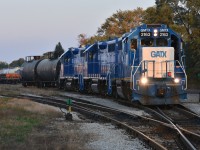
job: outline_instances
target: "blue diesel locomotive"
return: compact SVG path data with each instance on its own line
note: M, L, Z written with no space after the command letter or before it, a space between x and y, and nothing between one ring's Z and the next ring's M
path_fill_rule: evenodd
M123 98L132 101L138 101L145 105L177 104L184 101L187 97L186 88L187 90L187 76L185 70L185 58L181 36L165 25L150 25L144 24L133 29L128 33L125 34L121 37L109 41L97 42L92 45L87 46L83 48L69 48L60 58L61 65L59 81L59 86L69 90L74 90L89 93L98 93L102 95L110 95Z

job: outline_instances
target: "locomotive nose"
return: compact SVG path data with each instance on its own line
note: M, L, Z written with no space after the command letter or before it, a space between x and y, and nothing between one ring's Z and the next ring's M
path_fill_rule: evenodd
M157 91L156 96L159 97L164 97L166 93L166 89L162 87L158 88Z

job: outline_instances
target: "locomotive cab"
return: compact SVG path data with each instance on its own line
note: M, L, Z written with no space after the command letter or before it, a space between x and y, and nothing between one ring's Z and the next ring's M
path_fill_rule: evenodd
M132 80L133 100L139 100L143 104L149 105L156 104L160 105L165 104L175 104L179 103L187 98L187 95L185 91L187 87L187 77L185 71L184 64L181 58L184 57L183 52L182 45L182 41L179 35L178 35L173 31L169 28L164 25L145 25L138 29L140 37L137 41L136 59L132 60L135 64L132 71ZM131 39L131 49L136 44Z

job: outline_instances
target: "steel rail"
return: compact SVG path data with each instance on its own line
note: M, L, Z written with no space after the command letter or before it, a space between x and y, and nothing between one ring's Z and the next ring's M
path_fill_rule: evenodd
M163 113L163 111L157 107L158 111L163 115L161 115L163 119L170 123L174 128L175 130L176 128L177 132L180 136L180 138L184 144L187 148L187 149L192 150L196 150L196 149L193 145L184 135L174 123L169 119L168 120L169 117Z

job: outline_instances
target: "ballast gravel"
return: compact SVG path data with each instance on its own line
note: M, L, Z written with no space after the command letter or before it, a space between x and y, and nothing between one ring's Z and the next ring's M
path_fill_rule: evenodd
M182 103L182 105L195 113L199 115L200 115L200 93L199 95L200 91L197 92L197 89L195 92L197 93L192 93L192 92L188 94L188 98L186 102L184 103Z
M151 149L142 142L142 141L137 138L130 137L124 130L117 128L113 125L109 123L92 123L84 122L80 123L81 120L76 112L72 112L73 118L73 119L72 123L78 121L79 123L81 132L86 133L84 134L92 135L89 137L89 142L85 145L87 149L91 150L95 149L93 150L146 150Z
M186 103L182 104L182 105L195 113L199 115L200 115L200 103Z
M86 133L90 133L94 134L93 139L91 139L89 143L86 146L89 148L87 149L104 150L146 150L148 149L146 145L137 138L132 138L127 135L124 130L118 129L114 126L108 123L107 124L89 123L83 123L81 127L82 131Z
M105 106L120 110L130 113L141 116L149 116L151 115L142 110L136 108L125 106L116 102L111 99L103 98L98 98L93 96L83 95L71 93L64 92L66 93L61 93L61 95L65 96L69 96L71 97L84 99L84 100L99 104Z

